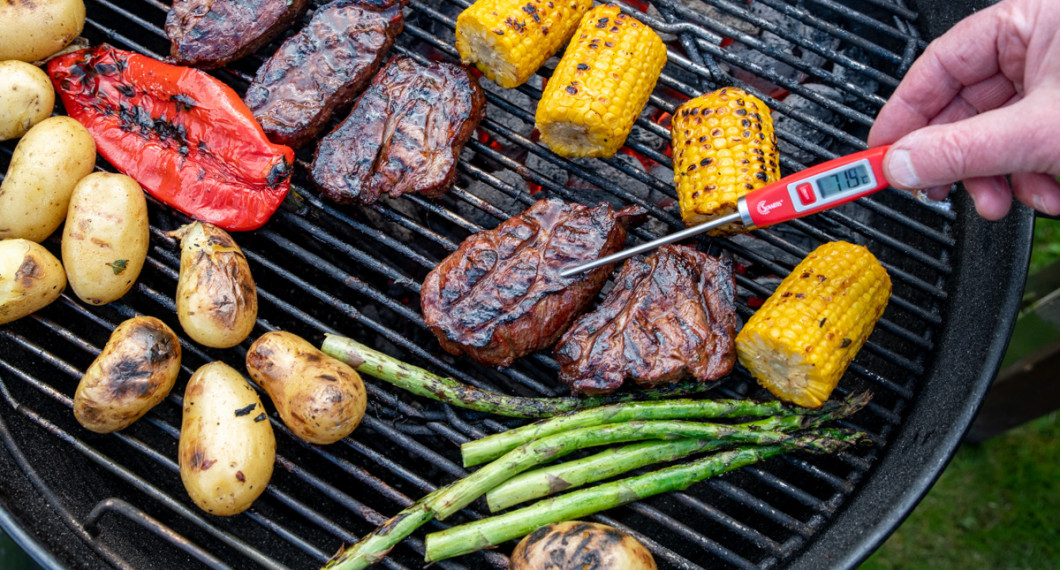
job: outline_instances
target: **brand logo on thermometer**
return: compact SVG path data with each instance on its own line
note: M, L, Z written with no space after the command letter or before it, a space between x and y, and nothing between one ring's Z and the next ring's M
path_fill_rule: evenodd
M783 205L783 200L779 200L777 201L768 203L764 202L759 202L756 206L756 211L762 215L769 215L771 211Z

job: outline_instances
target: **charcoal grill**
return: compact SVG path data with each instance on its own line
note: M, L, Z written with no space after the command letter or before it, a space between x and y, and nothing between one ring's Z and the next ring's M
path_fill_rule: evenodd
M877 0L663 0L648 6L632 0L622 6L662 33L670 49L669 64L623 153L606 160L563 160L546 150L532 132L533 105L540 95L540 77L513 91L487 83L488 117L462 157L457 185L439 201L408 196L367 209L336 207L322 200L305 175L309 152L301 151L291 198L262 230L235 236L247 254L259 288L261 311L253 337L281 327L318 343L328 331L351 336L403 359L476 385L524 395L563 394L548 354L526 358L504 371L445 355L423 325L418 303L419 285L427 272L468 234L497 224L542 197L647 207L652 219L630 236L636 243L680 227L669 172L667 117L684 98L727 84L748 88L775 109L784 174L861 147L873 117L927 41L985 2ZM370 406L361 428L341 443L321 448L299 442L272 416L279 446L272 485L247 513L231 518L210 517L194 507L180 484L176 459L182 388L193 369L218 358L240 369L248 343L230 350L205 349L182 336L185 354L177 390L145 418L120 434L95 435L77 426L70 409L75 384L118 322L139 313L157 316L179 331L174 304L179 245L165 234L188 219L157 203L151 203L152 241L147 265L135 289L119 302L99 308L84 305L69 293L37 315L0 327L0 525L45 567L315 567L415 499L462 474L457 444L515 423L419 399L369 379ZM1006 346L1026 272L1033 215L1020 206L1001 223L984 223L961 191L939 206L920 203L905 193L888 190L830 212L744 236L698 242L706 250L732 256L738 264L739 314L745 320L798 260L824 240L842 239L865 244L887 265L895 294L879 326L837 390L840 396L869 387L875 400L847 424L870 432L876 447L833 457L788 456L594 517L629 531L648 545L663 568L853 567L874 550L909 512L943 468L975 413ZM161 58L169 50L162 28L168 5L157 0L89 0L86 37ZM455 59L452 26L468 0L412 0L395 51L423 59ZM240 92L275 44L215 74ZM422 567L422 532L396 548L383 567ZM443 568L505 567L508 548L440 563ZM766 396L739 370L716 388L717 396ZM430 530L484 515L484 507L475 503L453 520L429 525ZM0 145L0 171L6 170L14 143ZM58 253L54 235L44 244Z

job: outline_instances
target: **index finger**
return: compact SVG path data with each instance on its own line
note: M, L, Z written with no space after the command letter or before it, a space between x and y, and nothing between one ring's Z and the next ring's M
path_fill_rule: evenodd
M916 60L891 97L881 110L869 135L869 146L875 146L892 143L908 133L925 126L957 97L963 89L989 79L1002 71L999 64L998 38L1006 26L1002 23L1009 15L1007 5L994 5L962 20L930 44L922 55Z

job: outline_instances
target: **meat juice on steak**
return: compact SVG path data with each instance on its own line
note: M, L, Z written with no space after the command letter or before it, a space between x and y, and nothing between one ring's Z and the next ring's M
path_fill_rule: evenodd
M354 105L348 117L320 141L311 168L312 178L325 197L339 204L373 204L384 191L393 197L412 192L437 198L455 181L457 161L461 150L485 114L485 96L475 77L463 66L436 62L425 66L406 56L395 56L382 69Z
M272 142L298 148L315 138L325 127L333 113L348 108L354 97L363 90L381 66L388 51L403 28L402 3L398 0L336 0L318 9L307 26L283 43L274 55L261 66L246 92L244 100Z
M217 68L248 55L282 33L304 14L308 6L308 0L173 0L165 22L165 32L171 43L170 55L174 63L195 66L205 69Z
M509 366L514 359L551 346L597 295L613 269L613 263L572 277L560 277L561 270L619 251L625 243L627 225L640 221L647 212L638 206L615 211L607 204L589 206L550 199L538 201L525 211L492 229L473 234L428 274L421 289L421 304L426 323L446 351L455 355L465 353L480 363L497 366Z
M686 246L663 246L649 257L629 259L615 278L615 284L599 307L579 318L560 340L554 351L556 360L561 366L560 377L575 393L598 394L613 392L629 377L644 388L678 380L689 375L701 381L716 380L728 374L734 365L737 318L735 310L735 281L731 261L713 257Z

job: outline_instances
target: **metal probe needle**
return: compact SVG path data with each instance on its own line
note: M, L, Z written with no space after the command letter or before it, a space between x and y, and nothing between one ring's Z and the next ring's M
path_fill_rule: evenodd
M559 274L562 277L569 277L608 264L623 260L658 247L686 239L722 225L741 221L741 215L738 211L711 221L679 231L633 247L574 267L561 270Z

